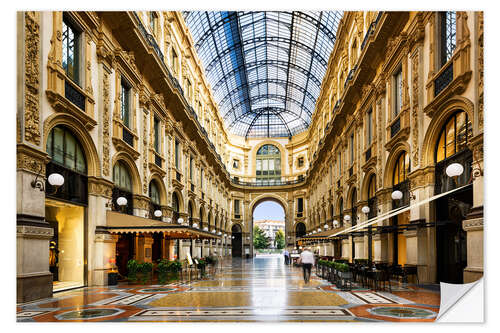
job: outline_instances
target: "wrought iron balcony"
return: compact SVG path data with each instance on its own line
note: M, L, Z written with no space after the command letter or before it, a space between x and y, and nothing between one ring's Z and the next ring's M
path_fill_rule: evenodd
M85 96L79 91L75 88L73 83L69 82L68 78L65 81L65 98L66 98L72 103L85 112Z
M122 135L124 143L125 142L132 147L134 147L134 137L132 133L124 126L123 125L123 130Z
M453 62L447 65L449 66L434 80L434 96L436 96L450 84L453 80Z
M391 126L390 128L391 138L395 136L400 130L401 126L401 121L400 116Z
M372 156L371 152L371 148L372 147L368 148L369 149L365 151L365 162L367 162L371 157Z
M274 186L282 186L298 184L302 183L306 180L304 179L300 180L298 177L296 180L289 180L287 181L279 179L264 180L260 180L252 182L236 181L233 178L232 182L233 184L247 186L257 187Z

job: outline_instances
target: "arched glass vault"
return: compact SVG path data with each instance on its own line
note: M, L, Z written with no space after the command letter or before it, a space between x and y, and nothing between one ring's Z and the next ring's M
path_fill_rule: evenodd
M300 133L308 128L320 90L330 54L333 49L338 25L343 14L341 11L293 12L258 11L252 12L216 12L195 11L182 13L194 40L196 49L205 69L205 73L225 123L230 132L245 137L286 137Z

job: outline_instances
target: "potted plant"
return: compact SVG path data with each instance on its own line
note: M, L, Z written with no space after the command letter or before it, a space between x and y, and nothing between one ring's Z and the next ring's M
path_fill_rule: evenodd
M158 260L158 263L156 269L158 273L158 280L160 284L165 284L168 280L169 265L169 261L166 259L160 259L162 260Z
M178 273L182 268L182 264L180 261L176 260L172 261L170 261L169 264L168 269L169 271L172 275L173 279L178 279L179 275Z
M132 259L127 262L127 279L129 282L129 284L135 284L137 281L137 274L139 270L139 264L136 260Z
M146 284L147 281L151 279L151 275L153 267L153 264L149 262L144 262L140 264L139 265L139 270L138 268L140 275L140 279L143 284Z
M203 259L197 259L198 261L197 268L200 270L202 278L204 275L205 277L205 273L206 261Z

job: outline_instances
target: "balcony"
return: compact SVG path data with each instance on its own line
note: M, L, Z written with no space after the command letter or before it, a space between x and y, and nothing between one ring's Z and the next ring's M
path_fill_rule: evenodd
M400 118L398 118L391 124L390 129L390 137L392 138L400 131L401 127L401 125Z
M130 130L130 129L123 125L121 121L115 119L113 122L113 132L112 141L117 151L122 151L126 152L131 155L135 160L141 155L137 150L138 143L138 139L137 135Z
M184 188L184 184L182 183L183 179L182 174L175 168L171 168L171 173L172 185L176 188L180 190L181 190Z
M448 86L453 80L453 63L450 63L442 72L435 78L434 83L434 96L436 96Z
M160 174L162 178L166 175L166 171L163 169L164 159L160 154L153 149L149 148L149 170L152 172L156 172Z
M55 111L60 112L68 113L74 116L83 123L87 130L91 130L98 123L94 118L94 101L91 95L66 76L63 70L61 68L61 73L50 68L48 73L50 82L49 87L46 91L47 97Z
M406 140L409 138L410 128L410 110L407 106L406 108L402 109L400 113L396 117L396 118L391 121L386 128L386 134L388 138L388 142L385 144L385 148L389 150L398 142Z
M232 179L232 183L236 185L246 186L253 187L264 187L283 186L299 184L305 182L305 178L298 178L295 180L271 179L269 180L258 180L250 182L241 181L237 181L234 179Z

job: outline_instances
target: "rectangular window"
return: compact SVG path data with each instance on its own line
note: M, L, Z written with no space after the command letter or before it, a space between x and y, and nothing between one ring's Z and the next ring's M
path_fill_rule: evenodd
M203 186L204 184L203 179L204 179L203 177L204 171L202 168L200 171L200 187L203 191Z
M340 174L338 174L340 178L342 171L342 161L341 159L342 155L340 151L338 154L338 172Z
M233 162L233 168L235 169L239 169L239 161L238 159L234 159Z
M352 165L354 161L354 134L352 133L350 137L350 165Z
M439 68L445 65L451 58L456 47L456 11L447 11L445 12L439 12L438 18L439 22Z
M298 160L298 167L300 167L298 168L303 167L304 163L304 157L299 157Z
M178 57L176 52L172 46L171 50L170 55L171 53L171 63L172 69L175 75L176 73L177 75L178 61Z
M402 70L403 69L399 68L394 75L394 110L393 117L395 118L399 113L401 109L402 105L402 97L403 87Z
M156 13L151 11L150 13L149 11L150 17L150 27L153 34L156 35L157 33L157 15Z
M193 180L193 159L191 156L190 158L189 172L191 183Z
M192 85L189 79L187 79L186 82L186 94L189 100L191 98L192 94Z
M160 153L160 136L159 121L155 116L154 118L154 147L156 152L159 153Z
M235 215L240 215L240 201L239 199L235 199L234 202L234 207Z
M367 113L367 146L370 146L372 142L372 134L373 136L372 130L373 132L372 125L372 109L369 109Z
M297 201L297 209L299 210L296 210L300 213L303 212L303 198L298 198Z
M122 119L124 125L128 128L130 128L130 88L127 83L123 80L122 79L121 86L120 100L121 104L121 121Z
M79 51L80 41L80 32L75 29L73 25L71 25L64 17L63 21L62 42L62 65L64 69L67 76L73 81L78 84L79 78L79 68L80 56Z
M179 143L176 139L175 144L175 166L178 170L180 166L179 163Z

